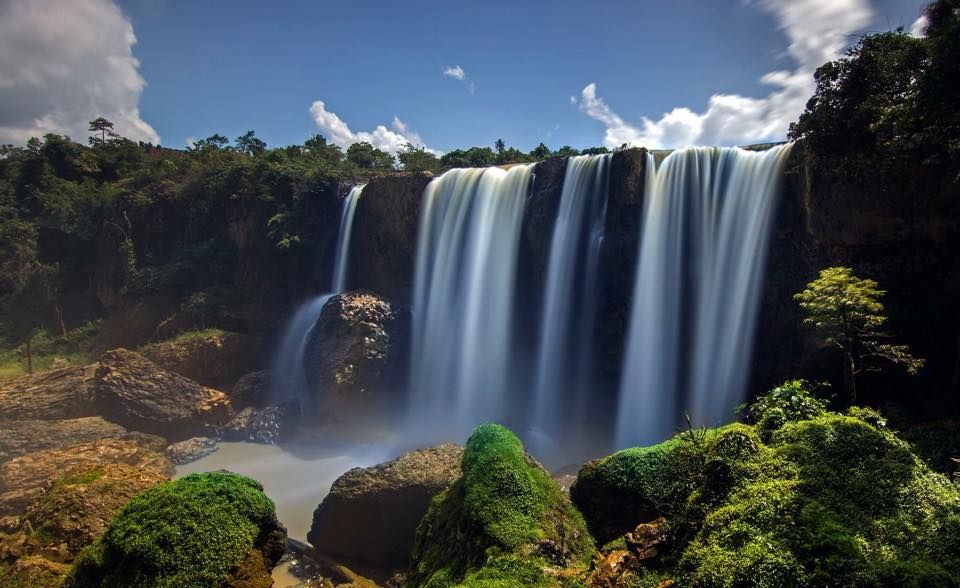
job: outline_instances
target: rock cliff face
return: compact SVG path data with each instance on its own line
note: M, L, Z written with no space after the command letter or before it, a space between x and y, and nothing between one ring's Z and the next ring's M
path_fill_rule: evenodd
M368 289L383 295L402 304L409 301L413 283L418 224L423 190L432 178L429 174L418 173L414 174L400 174L373 179L365 187L357 206L351 248L352 249L348 287Z

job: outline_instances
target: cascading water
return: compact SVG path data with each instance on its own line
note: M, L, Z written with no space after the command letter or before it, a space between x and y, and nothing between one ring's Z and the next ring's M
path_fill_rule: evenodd
M606 209L610 155L572 157L568 159L558 212L552 236L535 377L535 393L529 444L541 459L547 459L563 449L568 460L570 446L586 448L588 401L594 385L592 372L593 338L597 308L596 291L600 247L602 240ZM563 437L565 448L559 447L558 440Z
M508 391L515 276L524 203L531 184L534 165L516 165L507 170L499 168L450 170L429 184L424 193L419 228L413 298L413 330L408 435L412 441L463 440L477 423L503 418Z
M658 442L675 432L685 411L695 425L715 425L731 419L734 408L743 397L753 341L761 283L783 164L791 146L782 145L760 153L733 148L688 148L671 153L656 171L653 155L648 155L643 230L621 385L615 443L620 447Z
M303 359L311 331L327 301L333 296L346 290L349 259L349 250L356 207L365 185L353 186L343 201L330 291L319 295L307 301L298 308L286 327L273 363L270 396L273 403L278 404L294 399L299 399L301 411L305 414L310 414L314 408L303 365Z

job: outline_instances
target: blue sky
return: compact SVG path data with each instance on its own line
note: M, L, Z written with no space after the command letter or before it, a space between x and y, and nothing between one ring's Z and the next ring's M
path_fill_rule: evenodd
M691 143L734 144L781 138L810 92L813 62L834 54L859 33L912 25L925 2L918 0L735 0L487 2L341 0L268 2L257 1L91 0L46 0L47 15L28 0L2 0L10 19L52 31L46 52L56 59L58 25L75 35L84 28L79 20L109 13L110 18L96 18L92 27L101 37L118 39L108 47L98 38L74 44L68 51L92 53L82 64L124 53L125 25L137 40L127 47L123 76L111 64L92 76L106 86L117 76L115 97L108 86L92 96L69 96L90 85L51 72L47 88L63 86L64 105L44 105L50 114L29 112L30 95L22 89L7 102L25 105L12 116L0 111L0 142L18 139L29 131L60 126L77 134L93 107L117 119L121 132L176 147L218 131L232 138L252 128L270 145L298 143L319 131L343 144L366 138L388 149L410 139L441 152L469 145L490 145L498 138L526 150L542 141L553 147L630 143L669 148ZM24 65L0 56L0 78L33 80L29 73L54 71L48 64ZM1 45L36 43L37 34L22 38L11 35ZM442 73L457 66L462 69L464 80ZM780 73L765 84L760 79L772 72ZM8 90L0 83L0 103ZM75 6L90 4L82 14Z

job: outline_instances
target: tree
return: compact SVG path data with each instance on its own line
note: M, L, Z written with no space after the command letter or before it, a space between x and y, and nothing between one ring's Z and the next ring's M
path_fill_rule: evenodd
M576 149L568 145L565 145L558 149L554 154L555 156L564 157L573 157L581 154L577 149Z
M118 134L114 132L114 124L103 117L99 117L94 120L90 121L88 130L93 133L100 133L99 137L95 136L91 136L89 141L92 146L99 145L106 145L108 137L112 139L120 138Z
M541 142L537 147L530 152L530 156L537 161L545 159L551 156L551 151L545 144Z
M912 376L925 364L923 359L913 357L908 346L883 343L889 336L881 330L888 320L884 313L884 307L880 300L885 294L874 280L857 278L849 267L832 267L821 271L818 278L807 285L806 289L794 296L804 314L803 323L815 328L825 343L838 349L844 357L844 378L850 404L856 403L856 378L862 371L881 371L880 363L887 362L902 366Z
M368 142L359 142L350 145L347 150L347 159L358 167L368 169L392 169L395 164L393 156L388 153L376 148Z
M440 162L433 153L426 151L424 147L416 147L409 142L398 152L397 157L405 171L415 172L424 171L433 172L439 170Z
M255 136L255 132L251 130L241 136L236 138L235 143L236 150L254 157L261 155L265 151L267 146L265 142Z

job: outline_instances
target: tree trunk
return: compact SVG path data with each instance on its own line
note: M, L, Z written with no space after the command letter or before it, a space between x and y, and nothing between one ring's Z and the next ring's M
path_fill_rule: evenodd
M852 353L847 353L844 369L844 376L850 407L856 403L857 392L856 387L856 377L857 369L854 356Z
M27 339L26 344L26 355L28 367L28 373L33 374L32 349L32 337Z
M63 316L62 310L59 305L55 305L54 308L55 312L60 328L62 337L67 338L67 332L64 321Z

